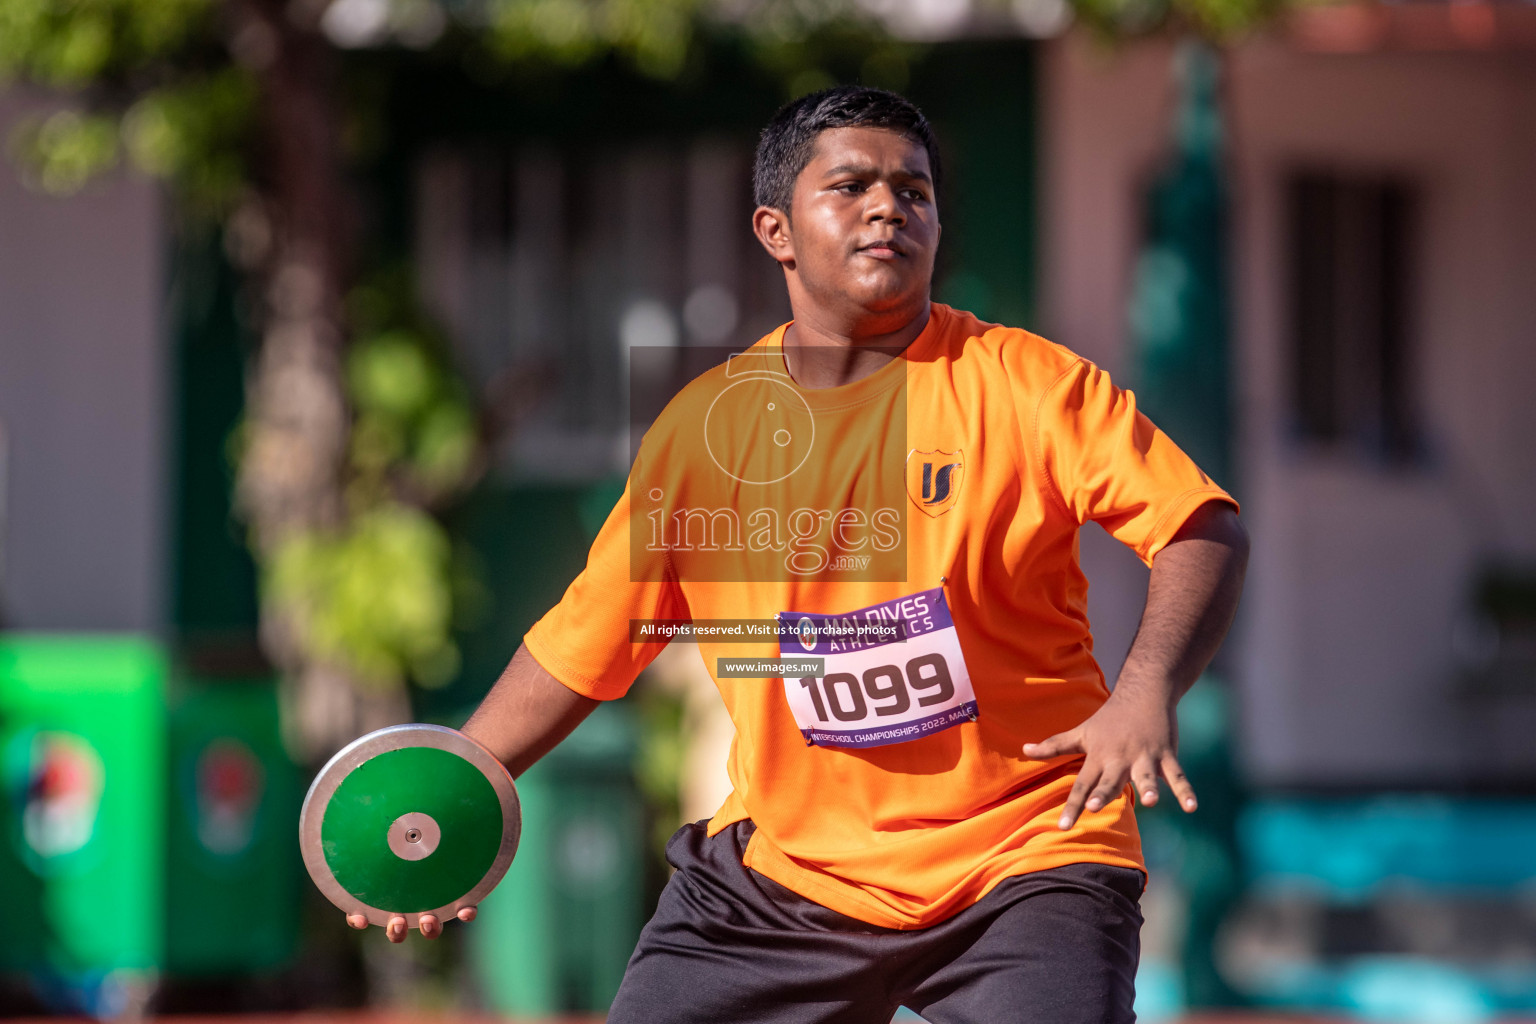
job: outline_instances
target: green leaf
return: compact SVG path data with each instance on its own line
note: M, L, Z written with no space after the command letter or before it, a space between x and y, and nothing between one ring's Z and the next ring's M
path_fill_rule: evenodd
M408 331L393 331L355 344L348 359L348 381L351 398L359 411L404 419L413 418L422 412L438 390L439 374L420 341Z
M112 26L105 12L87 11L64 23L55 39L49 67L46 73L49 83L60 87L76 87L86 84L105 70L112 56Z
M130 107L123 120L123 139L133 164L142 172L174 182L185 199L199 210L217 215L230 210L246 185L247 173L244 154L253 122L257 94L255 83L244 69L230 67L208 76L199 75L174 86L149 91Z
M116 166L119 157L117 123L113 118L66 109L47 116L25 119L16 129L11 138L11 155L21 165L30 184L48 193L61 196L76 193L95 177Z
M217 0L0 0L0 78L18 76L57 88L78 90L106 79L122 80L129 74L159 64L161 72L178 70L171 66L185 60L187 69L194 66L194 43L211 40Z
M385 503L353 519L346 529L335 533L302 532L279 545L267 565L264 583L268 600L285 610L290 620L300 625L303 641L311 657L342 666L367 685L390 687L412 678L425 685L442 685L457 671L458 652L452 641L451 549L444 527L424 512L398 503Z
M423 418L417 437L415 459L415 470L434 488L450 488L470 470L479 442L474 415L463 402L444 400L434 405Z

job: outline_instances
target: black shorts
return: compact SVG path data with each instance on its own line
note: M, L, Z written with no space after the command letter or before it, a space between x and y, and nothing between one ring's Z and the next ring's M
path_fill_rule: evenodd
M906 1005L934 1024L1126 1024L1135 1020L1133 1005L1144 876L1135 869L1095 864L1077 864L1007 878L976 904L929 928L902 931L875 926L832 911L743 866L742 855L755 826L744 820L709 838L702 822L683 826L668 843L667 857L676 870L642 933L608 1017L608 1024L888 1024L899 1006Z

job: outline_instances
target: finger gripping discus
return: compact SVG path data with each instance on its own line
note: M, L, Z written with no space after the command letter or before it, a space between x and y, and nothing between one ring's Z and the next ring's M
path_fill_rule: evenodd
M384 926L392 916L403 916L409 928L418 928L423 913L448 921L463 907L477 905L504 876L514 856L521 832L520 804L510 773L488 750L458 731L440 726L414 724L389 727L362 736L337 753L320 772L309 789L300 816L300 845L306 869L321 892L348 915L364 915L371 924Z

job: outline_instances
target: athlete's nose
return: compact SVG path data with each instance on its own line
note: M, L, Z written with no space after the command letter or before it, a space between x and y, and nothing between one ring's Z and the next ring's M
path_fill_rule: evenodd
M902 227L905 222L905 212L894 189L882 183L871 188L865 193L868 198L865 211L866 220L871 223L883 220Z

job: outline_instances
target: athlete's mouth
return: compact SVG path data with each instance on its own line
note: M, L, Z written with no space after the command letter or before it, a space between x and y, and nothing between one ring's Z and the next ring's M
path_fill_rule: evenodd
M906 250L904 246L892 239L879 239L859 247L856 251L879 257L886 258L906 255Z

